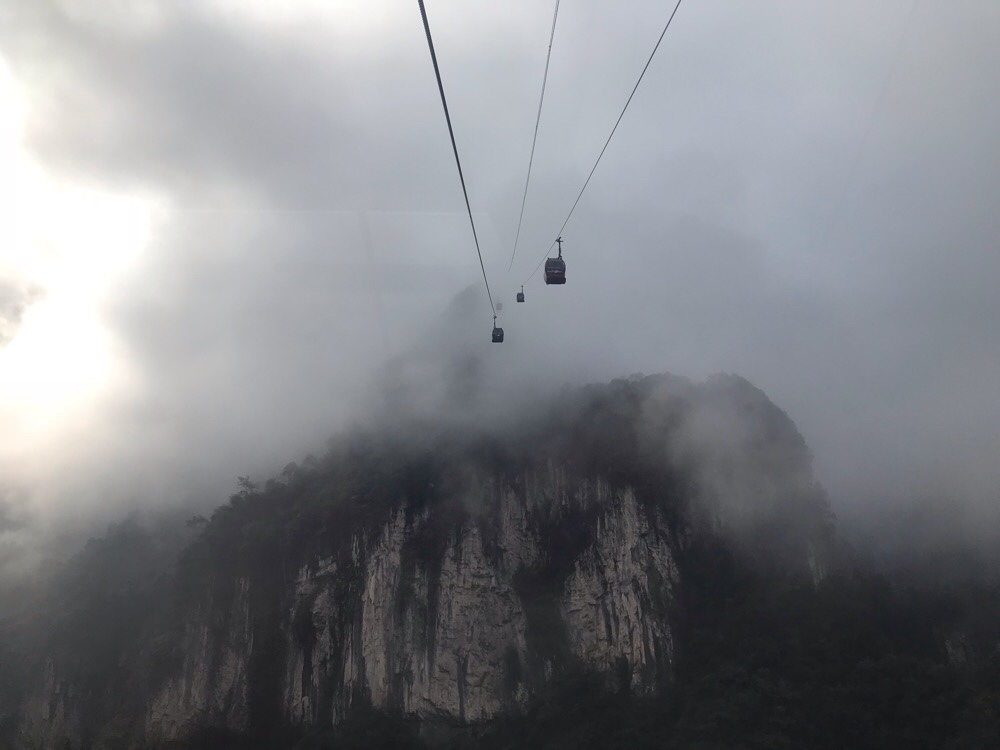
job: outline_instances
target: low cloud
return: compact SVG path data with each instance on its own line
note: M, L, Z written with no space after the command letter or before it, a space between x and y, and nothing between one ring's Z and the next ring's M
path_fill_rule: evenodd
M24 314L30 305L42 296L39 289L21 282L0 279L0 347L10 342L16 335L21 325Z
M97 315L114 356L107 393L64 415L28 471L33 502L70 524L135 505L221 502L239 475L275 472L369 410L372 388L388 376L418 383L444 358L456 357L469 377L434 384L445 396L458 399L481 374L496 396L641 372L673 372L699 381L713 372L739 372L790 415L815 455L816 472L839 509L855 508L936 485L976 499L985 520L997 496L1000 407L1000 299L990 284L998 275L999 113L988 92L1000 68L999 5L983 3L949 7L905 3L833 2L798 8L736 8L727 3L684 4L564 234L569 283L556 290L531 277L523 305L513 298L551 243L642 65L665 10L650 0L619 7L588 1L561 9L527 212L513 272L507 275L551 15L536 2L487 7L443 0L431 18L486 268L507 336L500 348L488 343L492 314L481 290L458 321L439 326L444 309L480 275L418 13L388 14L345 2L343 14L311 15L297 5L274 24L225 4L146 2L136 14L98 12L105 5L11 0L0 13L3 59L25 94L24 149L54 181L155 196L163 208L145 246L100 297ZM32 298L26 287L0 282L0 343L11 340Z

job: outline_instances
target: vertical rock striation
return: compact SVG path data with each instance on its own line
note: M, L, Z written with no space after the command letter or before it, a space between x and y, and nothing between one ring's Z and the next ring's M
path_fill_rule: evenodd
M603 672L610 673L619 665L625 668L629 686L648 693L668 676L673 653L673 639L669 623L674 586L678 580L678 572L665 530L649 521L640 507L632 490L626 490L615 504L599 516L595 542L579 556L562 598L562 611L571 648L582 661Z
M394 510L372 543L354 537L350 555L324 558L299 569L286 595L280 629L284 643L282 710L288 723L308 726L341 720L357 700L400 715L459 722L480 721L522 706L545 686L544 677L568 657L606 674L618 676L624 664L630 685L648 693L669 675L673 649L669 612L678 575L671 547L671 532L661 517L644 509L631 488L614 489L606 482L574 482L548 467L524 482L525 492L491 479L480 483L474 499L483 512L462 517L433 545L428 535L441 533L433 508L409 513L405 507ZM240 582L222 637L213 638L203 611L193 613L185 634L185 661L180 675L170 679L151 705L146 727L152 737L179 738L200 722L240 729L247 726L247 681L255 644L247 606L247 582ZM560 525L580 537L574 558L555 561L545 542ZM539 599L550 611L551 619L539 616ZM529 583L544 578L542 590Z
M250 581L241 577L235 582L231 604L221 610L222 622L212 620L221 612L210 607L197 609L185 623L182 645L183 662L180 674L169 679L150 704L146 721L146 732L153 737L181 737L202 726L217 726L243 732L249 727L248 688L249 664L254 652L254 642L250 608Z

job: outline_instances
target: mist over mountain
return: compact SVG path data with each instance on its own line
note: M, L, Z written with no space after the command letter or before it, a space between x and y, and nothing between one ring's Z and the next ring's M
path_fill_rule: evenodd
M683 6L564 235L571 284L557 296L532 277L520 310L512 299L547 249L643 64L665 10L659 2L636 0L627 11L593 0L562 9L520 249L509 266L552 9L528 0L487 7L438 0L439 49L487 272L509 336L502 353L479 352L486 372L515 361L523 383L601 382L630 372L741 373L790 412L816 454L816 470L842 515L923 495L976 509L975 527L997 524L998 302L992 282L997 276L998 113L986 93L1000 68L997 5L835 0L788 9L707 2ZM269 475L366 411L354 409L385 360L420 342L443 303L480 276L416 4L401 12L368 2L185 0L6 0L0 30L0 121L4 233L0 266L0 484L11 487L27 527L0 540L0 555L30 553L49 537L95 532L126 511L181 504L211 507L239 474ZM466 322L478 337L491 323L486 302Z
M665 374L530 394L505 412L493 401L479 362L457 349L445 360L432 347L396 365L380 415L332 438L322 456L308 456L263 482L241 477L238 492L208 517L117 524L82 550L40 590L10 594L17 607L3 622L2 732L10 746L79 748L198 747L608 747L743 745L749 747L980 747L996 736L997 647L1000 642L1000 598L987 581L966 579L960 587L889 582L842 541L804 441L789 417L742 377L719 374L700 384ZM444 376L437 390L418 400L400 375L427 367Z

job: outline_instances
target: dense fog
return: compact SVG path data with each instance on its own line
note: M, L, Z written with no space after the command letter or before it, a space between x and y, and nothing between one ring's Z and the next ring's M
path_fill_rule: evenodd
M406 384L409 408L426 408L445 418L456 403L441 374L460 367L495 414L527 394L636 373L669 372L699 381L717 371L744 375L792 417L814 454L816 471L841 519L857 528L929 527L946 508L950 538L982 540L997 519L1000 386L998 213L1000 111L992 93L1000 64L1000 6L987 0L950 5L907 1L770 4L684 3L564 234L567 286L546 288L532 269L545 256L670 12L660 3L567 2L560 11L521 242L508 274L551 20L549 4L430 2L428 8L487 272L507 338L500 347L488 341L492 320L415 2L228 2L7 0L0 12L0 161L0 326L0 566L18 571L37 563L40 541L93 531L130 512L212 508L234 491L237 476L268 477L341 430L379 414L384 389Z

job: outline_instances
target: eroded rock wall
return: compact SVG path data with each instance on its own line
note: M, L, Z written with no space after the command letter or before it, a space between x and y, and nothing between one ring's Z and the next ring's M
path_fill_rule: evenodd
M254 636L250 609L251 583L247 578L238 578L235 583L228 606L216 604L214 611L211 603L192 612L185 624L182 645L183 663L179 674L168 679L149 707L146 722L146 733L153 737L175 738L184 736L193 729L207 725L223 727L243 732L249 727L249 666L254 654Z
M678 575L667 525L639 502L634 491L595 481L569 482L564 473L548 465L515 487L493 479L480 480L471 496L460 499L463 512L442 526L433 508L394 510L377 536L353 539L350 552L319 559L299 570L282 598L280 628L283 643L282 712L289 723L309 726L338 722L357 700L399 714L461 722L483 720L522 706L543 687L566 653L609 675L625 669L634 688L649 692L669 673L673 650L669 611ZM253 658L254 636L247 600L247 582L241 582L232 603L226 630L215 637L199 611L186 629L182 674L170 680L151 705L146 725L152 737L179 737L200 721L241 729L246 727L249 662ZM551 603L558 620L531 619L533 590L523 582L540 572L549 571L542 596ZM577 539L575 558L554 567L551 562L565 551L546 548L551 535L564 533Z

